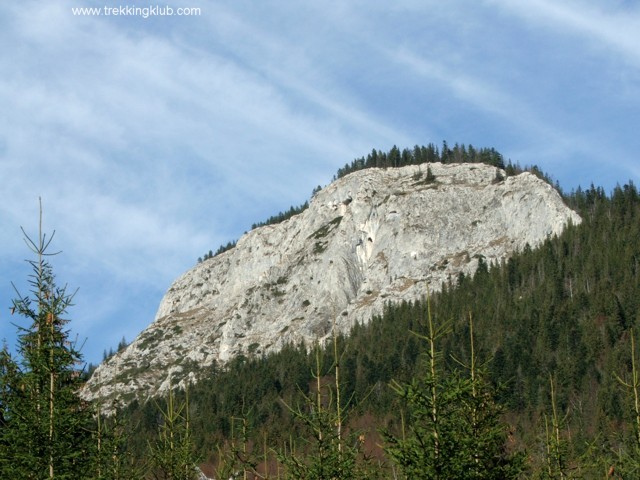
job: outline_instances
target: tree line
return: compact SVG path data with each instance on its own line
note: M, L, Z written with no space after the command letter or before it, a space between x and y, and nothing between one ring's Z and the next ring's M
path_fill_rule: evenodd
M365 157L358 158L338 169L337 173L332 177L334 181L356 171L371 168L391 168L428 163L482 163L495 166L506 171L507 175L515 175L526 170L531 172L550 183L551 179L536 166L522 167L509 161L505 162L502 154L493 148L476 148L471 145L460 144L456 143L450 148L447 142L443 141L441 148L430 142L427 146L415 146L411 149L405 148L401 151L395 144L388 152L374 149ZM307 200L299 206L292 206L287 210L270 217L264 221L251 224L251 230L264 226L277 224L301 213L308 208L309 204ZM210 250L198 259L198 263L214 257L235 247L237 241L231 241L226 244L220 246L216 251ZM312 190L311 198L322 189L320 185Z
M389 305L366 325L356 325L349 336L336 335L328 346L289 345L276 354L240 356L223 366L213 365L188 392L172 392L167 398L133 403L115 415L101 415L100 407L83 402L76 394L84 379L81 355L66 326L65 316L74 296L56 283L48 251L52 239L40 232L35 239L26 237L33 252L30 294L18 294L12 309L23 320L15 357L5 345L0 356L0 478L195 478L195 462L219 478L415 478L637 478L640 470L640 388L635 337L640 319L640 197L632 183L616 187L609 195L594 186L564 195L565 202L584 219L535 249L527 248L497 266L481 261L475 276L451 278L436 292L417 302Z
M638 470L638 427L633 398L634 375L633 355L637 355L637 347L631 343L640 319L640 199L636 186L629 182L608 194L601 188L592 186L563 195L566 203L577 211L584 221L579 225L570 224L560 236L549 239L536 249L528 247L500 265L488 265L482 260L473 278L461 275L442 284L440 292L430 296L431 315L435 325L449 324L449 334L437 338L444 378L460 376L459 358L471 358L469 312L474 316L474 349L479 359L486 359L486 378L494 390L493 399L503 410L499 417L507 426L509 447L526 454L524 478L604 478L613 466L616 478L636 478ZM357 325L347 337L338 336L337 342L340 353L342 398L350 399L352 428L362 428L373 444L367 444L389 469L398 468L384 451L377 451L372 445L383 443L381 432L407 433L412 415L407 402L390 385L405 385L425 377L424 366L427 306L425 301L386 306L384 313L364 325ZM242 416L253 434L250 443L259 444L265 434L271 446L284 444L290 436L305 436L284 405L301 404L313 391L314 354L302 345L292 345L273 355L238 357L223 367L214 366L190 394L192 407L205 414L193 424L194 436L202 439L200 445L227 445L235 435L233 418ZM133 404L126 414L137 421L151 413L150 405ZM218 453L205 446L200 452L204 460L213 465L220 461ZM329 366L337 361L331 348L323 348L321 356ZM331 382L332 374L328 369L322 375Z

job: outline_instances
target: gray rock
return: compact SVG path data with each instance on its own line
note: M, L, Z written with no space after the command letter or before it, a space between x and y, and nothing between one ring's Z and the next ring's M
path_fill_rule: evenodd
M83 391L84 398L124 404L133 399L165 394L171 387L197 381L199 370L214 363L223 364L237 355L260 355L281 349L287 343L324 341L330 334L334 323L339 331L347 332L356 322L367 323L373 314L381 313L384 303L418 299L429 291L439 291L443 283L456 282L458 274L473 275L481 258L489 265L499 263L527 245L534 247L549 237L561 233L567 222L581 223L580 217L564 205L557 191L528 172L511 177L494 167L481 164L437 164L429 165L436 181L426 181L427 165L388 169L366 169L341 178L316 194L307 210L283 223L256 228L239 239L236 247L195 266L176 280L161 301L155 320L125 349L98 367Z

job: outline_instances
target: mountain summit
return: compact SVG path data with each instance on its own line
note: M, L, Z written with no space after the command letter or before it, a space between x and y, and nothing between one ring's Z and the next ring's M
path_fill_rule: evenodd
M385 303L416 300L428 291L439 291L444 283L456 284L459 274L473 275L480 263L499 263L523 247L535 247L550 236L560 234L568 222L581 223L580 217L563 203L559 194L549 184L526 172L508 178L503 170L483 164L446 164L434 163L399 168L362 170L343 177L316 193L305 211L279 224L259 227L244 235L232 249L196 265L173 283L162 300L155 319L129 346L98 367L83 391L87 399L115 400L120 403L165 393L170 387L197 380L199 370L216 362L221 364L238 355L260 355L279 350L284 344L321 341L331 334L333 325L345 333L357 322L366 322L375 314L381 313Z

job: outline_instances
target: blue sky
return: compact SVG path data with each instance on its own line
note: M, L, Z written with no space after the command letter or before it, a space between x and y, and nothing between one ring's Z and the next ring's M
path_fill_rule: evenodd
M153 320L159 301L173 280L189 268L205 252L240 236L251 224L306 201L315 185L326 185L340 166L372 151L446 141L493 147L521 165L537 164L568 190L593 183L608 190L630 180L640 184L640 7L637 2L573 0L348 1L226 1L174 0L136 4L199 8L199 16L73 15L72 7L127 7L137 2L52 0L47 2L24 0L0 4L0 317L0 337L13 344L16 318L8 313L14 295L11 282L26 294L29 252L23 242L20 226L37 235L38 198L42 196L45 231L57 230L53 247L64 252L51 260L60 283L79 289L69 313L72 330L84 344L85 359L94 363L123 337L130 341Z

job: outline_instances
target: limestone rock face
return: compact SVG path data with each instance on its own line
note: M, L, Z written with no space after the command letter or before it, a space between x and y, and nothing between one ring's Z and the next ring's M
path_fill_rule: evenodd
M255 229L241 237L234 248L199 264L175 280L162 300L154 321L125 349L98 367L82 394L87 398L126 403L132 399L157 395L188 380L197 381L197 371L216 362L220 365L237 355L251 356L276 351L289 342L314 342L329 337L334 321L338 329L345 332L356 322L367 322L373 314L381 313L384 303L418 299L428 291L439 291L443 282L456 281L458 274L473 275L481 257L488 264L501 261L528 244L533 248L550 236L560 234L568 222L581 223L579 216L564 205L559 195L551 186L528 173L506 178L505 172L483 164L437 164L428 165L435 179L427 178L427 165L388 169L368 169L344 176L316 194L304 212L282 223Z

